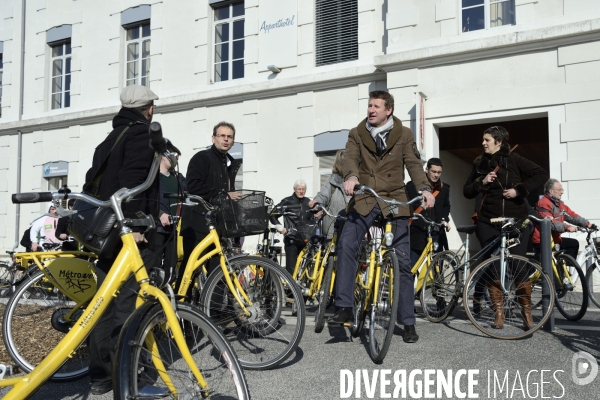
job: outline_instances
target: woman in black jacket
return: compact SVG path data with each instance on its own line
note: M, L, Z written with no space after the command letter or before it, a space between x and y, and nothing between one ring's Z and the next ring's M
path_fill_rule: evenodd
M501 226L492 224L489 220L496 217L510 217L522 221L527 220L528 212L526 198L534 189L546 182L549 177L547 172L531 161L513 152L508 144L509 134L505 128L500 126L494 126L484 131L482 144L484 152L474 160L472 171L463 189L464 197L471 199L482 193L482 202L478 211L476 235L483 248L501 234ZM525 330L533 327L531 312L531 285L524 270L515 276L516 293L521 306ZM495 311L495 320L491 327L502 330L504 323L503 293L499 279L486 282ZM531 232L528 226L521 234L519 245L511 248L511 254L525 255ZM478 312L479 308L474 302L474 311ZM475 296L483 292L482 287L478 294L477 286ZM489 258L491 252L481 259Z

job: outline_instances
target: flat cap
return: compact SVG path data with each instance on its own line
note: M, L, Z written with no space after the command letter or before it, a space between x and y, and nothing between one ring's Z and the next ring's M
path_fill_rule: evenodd
M122 106L126 108L135 108L144 106L159 98L155 93L145 86L134 84L135 85L130 85L124 88L121 94L120 98Z

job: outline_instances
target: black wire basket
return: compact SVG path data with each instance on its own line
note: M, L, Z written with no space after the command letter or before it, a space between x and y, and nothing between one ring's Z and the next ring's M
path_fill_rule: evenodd
M267 229L268 221L268 206L265 201L265 192L261 191L240 189L235 192L240 195L234 200L225 193L221 194L214 198L211 202L216 208L216 227L218 232L221 237L229 238L254 235L263 233Z

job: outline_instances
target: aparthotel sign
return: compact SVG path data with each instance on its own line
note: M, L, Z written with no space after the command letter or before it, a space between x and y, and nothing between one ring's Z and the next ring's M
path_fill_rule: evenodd
M259 11L259 69L265 71L269 65L274 65L280 68L292 67L297 65L297 0L261 0Z

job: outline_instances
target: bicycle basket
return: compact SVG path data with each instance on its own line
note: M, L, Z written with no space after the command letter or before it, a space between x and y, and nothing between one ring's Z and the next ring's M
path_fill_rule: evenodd
M219 195L210 202L216 207L216 227L218 232L221 237L229 238L259 234L263 233L267 229L268 219L268 207L265 203L265 191L245 190L235 190L241 196L234 200L225 193Z
M305 241L309 240L312 236L316 235L320 235L320 228L318 224L306 224L304 225L300 225L296 227L296 229L298 233L302 238Z

